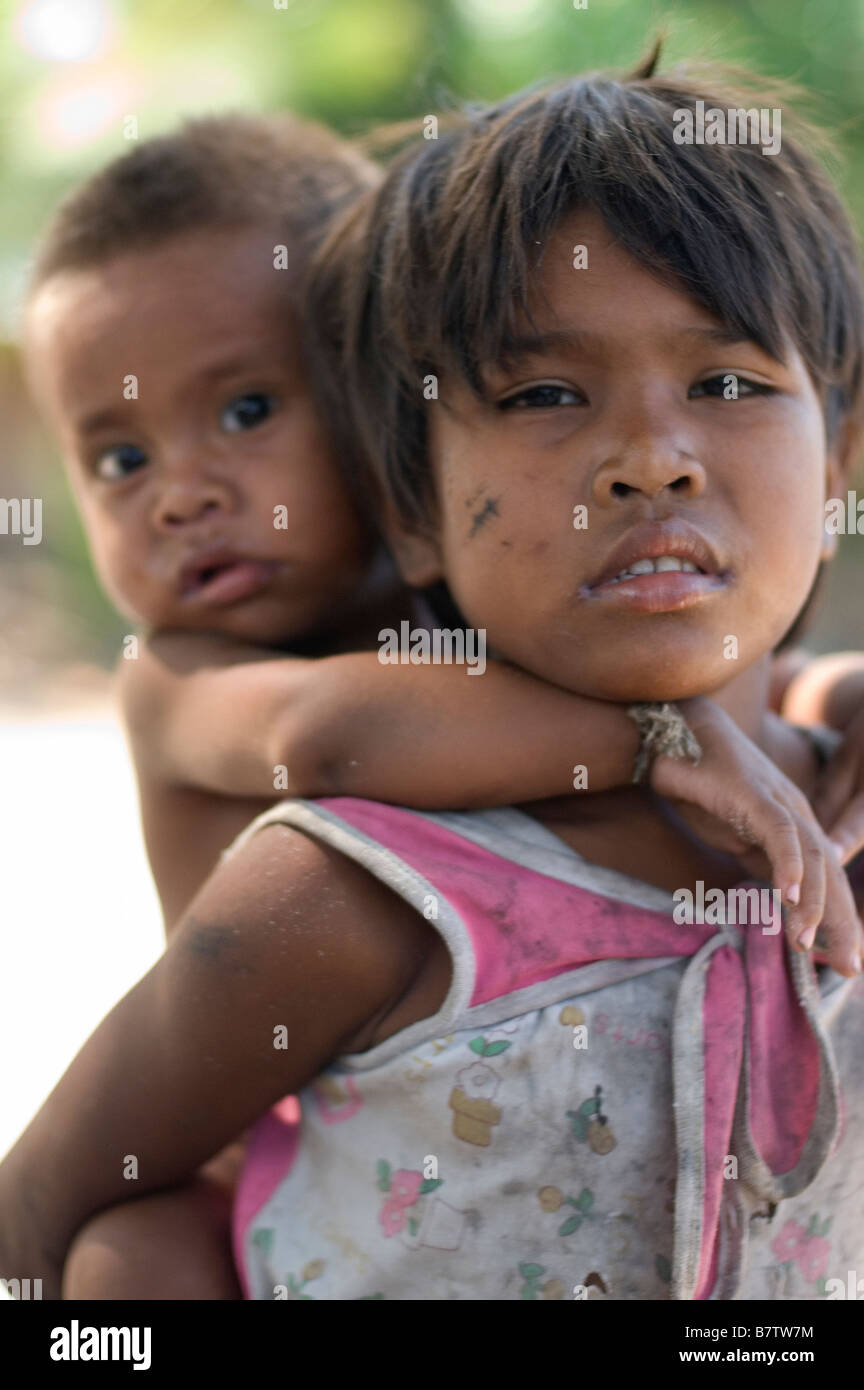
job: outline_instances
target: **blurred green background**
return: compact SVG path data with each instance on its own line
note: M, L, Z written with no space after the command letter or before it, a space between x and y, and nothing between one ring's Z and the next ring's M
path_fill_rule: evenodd
M669 30L665 63L697 54L741 63L798 81L813 93L815 114L834 132L834 172L861 227L864 223L864 0L589 0L584 10L569 0L110 0L2 0L0 23L0 495L43 497L43 544L25 548L18 537L0 535L0 697L29 702L54 699L65 683L99 682L99 671L114 663L125 624L100 595L59 469L55 448L34 417L23 390L15 342L18 308L32 247L53 204L77 181L128 147L123 120L134 114L141 139L170 127L184 114L230 108L293 109L329 122L345 132L363 131L379 120L439 112L454 101L491 99L530 82L591 68L629 66L661 26ZM847 537L809 646L815 650L864 645L864 547L860 537Z

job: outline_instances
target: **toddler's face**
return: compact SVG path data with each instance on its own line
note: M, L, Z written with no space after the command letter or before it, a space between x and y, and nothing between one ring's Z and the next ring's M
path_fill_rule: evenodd
M125 254L95 269L59 273L42 286L28 312L30 372L58 431L100 579L120 610L155 627L217 631L244 640L276 644L337 619L353 599L370 560L371 542L346 494L308 392L298 338L286 305L285 272L273 269L272 238L251 229L187 233L146 251Z
M655 278L620 247L596 214L586 210L567 218L544 249L541 289L532 306L540 341L524 343L509 365L491 364L485 374L487 400L480 402L465 386L442 383L442 400L429 411L440 525L435 539L403 538L400 551L412 582L429 582L442 572L470 625L486 628L489 647L527 670L580 693L615 700L680 698L718 690L775 646L806 599L826 542L823 521L829 463L818 395L797 351L782 365L749 341L738 342L686 293ZM574 247L588 246L588 269L574 269Z

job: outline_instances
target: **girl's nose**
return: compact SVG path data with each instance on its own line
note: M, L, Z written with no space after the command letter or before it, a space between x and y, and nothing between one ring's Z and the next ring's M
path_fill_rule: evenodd
M638 495L652 501L667 495L679 498L695 498L704 491L707 481L706 470L697 459L672 443L644 435L632 439L605 459L595 473L592 490L594 501L601 506L614 506L618 501Z

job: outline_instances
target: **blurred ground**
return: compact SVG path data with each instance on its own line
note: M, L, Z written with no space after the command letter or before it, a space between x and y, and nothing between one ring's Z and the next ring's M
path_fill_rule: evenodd
M1 1067L0 1155L9 1148L100 1019L152 963L161 950L161 919L139 832L133 776L122 736L108 701L89 698L32 719L19 708L0 710L0 856L3 910L0 1008L5 1046Z

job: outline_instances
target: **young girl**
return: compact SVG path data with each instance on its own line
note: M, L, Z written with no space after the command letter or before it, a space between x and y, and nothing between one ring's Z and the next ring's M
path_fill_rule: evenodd
M122 1168L134 1155L143 1192L174 1184L287 1093L301 1089L302 1140L293 1103L267 1114L255 1131L237 1207L238 1258L253 1297L559 1298L571 1288L642 1297L731 1295L742 1280L742 1247L751 1226L758 1296L781 1296L814 1261L799 1250L803 1202L821 1195L839 1217L838 1269L862 1246L844 1154L825 1166L837 1131L837 1076L862 1040L860 1021L835 975L822 980L833 1009L834 1049L809 965L769 923L716 930L716 919L676 926L671 893L701 885L731 894L741 875L733 859L709 850L681 813L642 786L495 812L420 814L368 802L285 803L261 819L193 901L161 960L100 1027L0 1170L0 1254L56 1291L67 1244L90 1214L127 1195ZM706 93L646 78L625 84L584 82L485 114L390 177L365 229L370 276L359 275L346 361L354 421L368 439L377 420L400 422L380 475L402 510L392 534L406 578L423 584L445 577L462 609L508 662L581 695L620 702L696 698L707 691L806 793L816 778L810 741L766 717L770 653L801 610L820 562L822 501L848 464L852 433L824 435L818 368L839 326L804 322L782 343L782 304L767 277L752 277L754 320L737 322L674 259L704 225L693 169L646 164L643 190L630 177L642 140L671 156L671 109ZM819 174L793 153L779 181L793 224L829 244L826 222L807 200ZM831 271L844 282L837 315L851 314L859 288L841 220L830 235L838 259L795 262L799 289ZM490 352L487 317L521 299L532 317ZM418 439L424 369L431 363L447 386ZM791 1202L769 1252L756 1218L783 1196ZM739 276L769 252L730 236ZM848 380L859 362L856 331L844 321ZM709 387L730 374L744 389L731 400ZM489 209L500 230L502 256L489 258ZM574 276L572 245L589 247L589 269ZM854 418L858 396L850 390L838 413L841 428ZM759 473L776 488L770 516L760 502ZM710 178L735 180L740 149ZM573 506L590 517L574 545ZM729 634L738 640L738 665L723 656ZM607 168L607 182L590 181L592 158ZM853 1106L842 1153L858 1139ZM30 1184L27 1222L15 1213ZM98 1085L98 1125L86 1111ZM524 256L539 240L541 268ZM348 245L338 263L358 272ZM369 348L392 342L387 362Z

